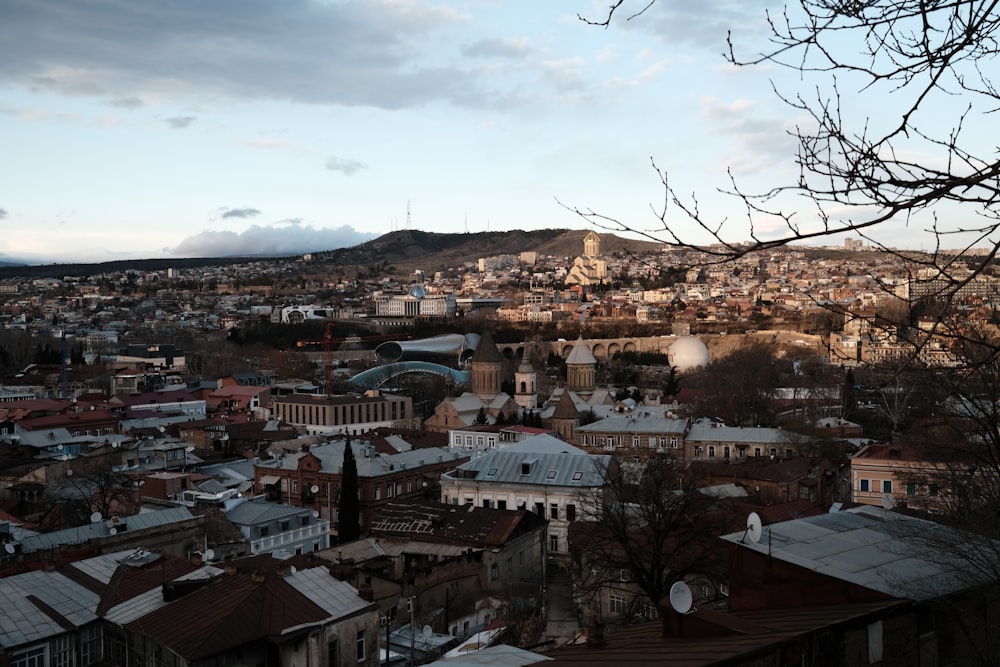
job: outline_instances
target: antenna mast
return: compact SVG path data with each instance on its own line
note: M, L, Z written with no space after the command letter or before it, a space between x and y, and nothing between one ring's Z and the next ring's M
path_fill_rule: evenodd
M410 201L408 198L407 202L406 215L406 227L408 230L411 229L411 212Z

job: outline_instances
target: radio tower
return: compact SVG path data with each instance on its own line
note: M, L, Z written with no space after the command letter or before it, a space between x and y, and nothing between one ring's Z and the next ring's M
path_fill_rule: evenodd
M406 218L406 227L408 231L411 227L411 217L410 200L407 201Z

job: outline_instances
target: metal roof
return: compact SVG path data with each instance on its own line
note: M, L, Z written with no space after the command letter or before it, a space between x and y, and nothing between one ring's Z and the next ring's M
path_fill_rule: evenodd
M97 620L96 609L99 598L97 594L57 572L49 571L34 571L0 579L0 605L4 609L0 616L0 647L13 647L63 634L71 629L82 626Z
M725 535L722 539L781 561L901 599L924 601L965 590L981 582L986 577L982 571L977 571L970 553L977 547L966 538L934 523L874 507L864 506L847 510L766 525L758 542L754 543L742 532Z
M488 452L476 459L458 467L459 474L446 473L448 477L490 482L590 488L603 485L605 471L611 460L611 456L586 454L509 451L505 448ZM474 477L464 477L471 473L475 473Z

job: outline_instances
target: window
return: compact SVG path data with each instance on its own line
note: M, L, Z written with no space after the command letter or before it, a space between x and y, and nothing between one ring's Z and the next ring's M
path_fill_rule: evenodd
M582 471L576 471L573 473L572 480L575 481L580 481L582 478Z
M45 644L18 651L13 653L10 657L10 663L11 667L47 667L46 653L47 653Z
M540 502L535 502L535 513L539 516L544 518L544 505Z
M102 646L102 633L100 623L95 623L80 630L80 663L85 666L99 663L103 659Z
M297 493L298 491L298 481L293 479L292 484L292 493Z
M625 612L625 598L621 595L613 593L609 595L609 612L616 615L623 615Z
M494 467L495 468L490 468L487 472L487 477L493 477L497 475L498 469Z
M657 440L655 436L650 436L648 439L648 444L650 449L656 448L656 444Z
M670 440L670 448L675 449L678 447L678 439L675 437L671 437Z
M934 483L930 484L928 489L929 495L933 496L937 496L938 494L938 485Z
M499 569L497 563L492 563L490 571L491 575L491 579L497 579L499 575Z
M884 480L882 484L882 489L883 493L892 493L892 480Z
M269 527L267 526L263 526L259 528L259 533L261 537L267 536L269 533Z
M754 457L760 457L761 455L761 448L759 447L755 447L754 450Z
M640 614L645 618L649 620L655 620L658 616L657 606L650 602L644 602L640 607Z
M357 661L362 661L366 658L365 643L365 633L363 630L357 632L356 647L357 645Z
M913 482L907 482L905 487L907 495L914 495L916 492L916 484Z
M491 500L489 499L483 499L483 507L486 508L490 508L491 506Z
M554 534L550 534L549 538L550 540L550 552L558 552L559 548L559 539L558 535Z
M708 456L713 459L716 455L716 448L713 444L708 447Z
M549 470L546 475L546 480L553 480L555 479L557 475L557 471L555 470Z
M54 639L51 643L52 655L50 663L51 667L72 667L74 663L74 644L72 635L64 635Z
M521 466L521 475L526 475L530 474L531 464L529 463L522 463Z
M558 503L550 503L550 519L554 520L558 520L559 513L558 510Z
M724 457L725 459L729 459L731 455L731 449L729 446L725 446L723 452L724 450Z
M569 522L575 521L576 515L575 504L568 504L566 508L566 517Z
M377 485L376 485L374 489L375 495L375 500L379 500L381 497L381 487Z
M869 490L869 480L865 479L861 479L860 482L860 491L863 492L868 492Z
M506 500L498 500L497 503L497 508L501 510L505 510L507 509L507 505Z
M640 445L640 438L637 436L633 436L632 439L632 447L637 449Z
M283 533L284 532L289 530L289 521L285 520L284 520L280 522L280 529Z

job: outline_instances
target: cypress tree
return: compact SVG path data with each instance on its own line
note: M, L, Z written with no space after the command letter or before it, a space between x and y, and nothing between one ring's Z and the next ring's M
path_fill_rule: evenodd
M360 522L360 510L359 487L357 464L349 437L345 442L339 506L339 516L338 539L339 543L349 542L358 539L361 533Z

